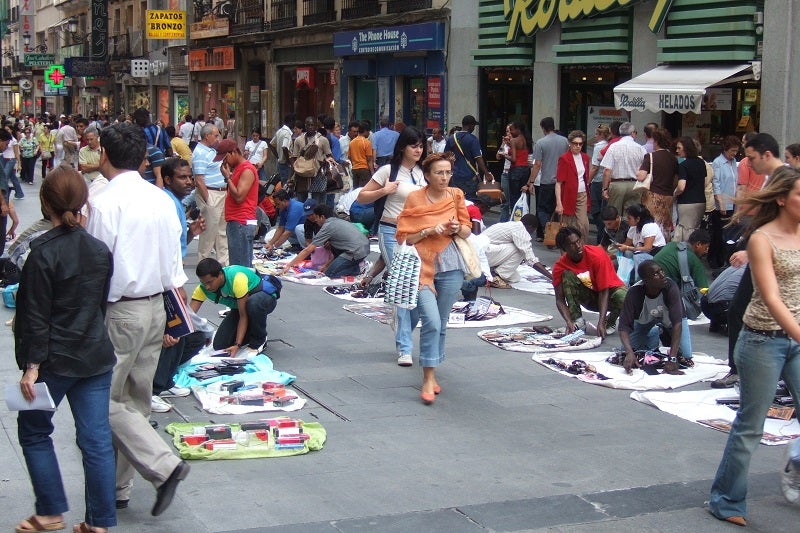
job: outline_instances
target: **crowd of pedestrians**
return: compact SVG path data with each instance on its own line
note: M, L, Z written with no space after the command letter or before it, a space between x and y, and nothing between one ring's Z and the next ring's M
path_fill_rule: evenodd
M25 198L21 183L34 184L37 158L42 164L41 208L49 223L27 239L31 250L22 272L14 334L22 395L33 399L37 382L46 382L56 403L69 400L85 465L86 515L74 532L102 532L116 525L116 510L129 507L135 470L156 489L152 515L162 514L190 469L149 425L150 412L172 408L163 398L190 394L171 380L178 365L212 339L208 331L191 340L165 336L164 292L173 292L188 302L193 316L208 298L231 308L213 339L213 347L245 358L261 351L267 338L267 316L276 310L280 287L252 270L253 246L260 241L267 252L286 245L298 254L285 270L322 250L321 270L332 277L363 274L371 235L379 241L380 260L364 278L366 284L391 265L398 243L413 244L422 260L417 308L396 310L395 347L398 366L414 366L413 328L421 319L418 358L422 371L420 400L431 406L442 391L435 370L445 361L447 321L459 290L473 299L482 283L505 289L518 280L517 267L525 262L553 281L556 305L568 332L591 327L603 339L619 331L626 372L639 365L634 352L664 346L677 365L692 367L691 337L680 293L679 254L685 250L696 286L708 288L702 257L716 270L743 269L721 291L710 291L704 305L714 316L711 327L729 335L731 373L711 386L728 387L740 382L741 404L714 485L708 510L721 519L744 525L747 471L777 379L782 376L793 395L800 391L797 372L800 308L795 254L800 247L800 148L788 146L782 162L775 139L766 133L724 137L721 155L708 164L692 137L673 139L666 129L647 123L644 146L636 141L637 128L629 122L597 126L590 155L584 131L560 135L551 116L540 120L541 138L534 143L525 123L508 123L497 155L502 161L500 223L487 227L481 217L495 202L480 191L482 182L493 182L474 131L479 122L469 114L449 136L436 129L429 138L418 129L381 118L376 132L368 121L351 121L345 131L330 117L287 117L271 138L255 127L245 140L232 112L224 122L214 110L165 127L141 107L129 117L9 117L0 133L4 159L0 182L0 225L14 218L12 200ZM36 512L18 525L17 531L61 530L66 503L52 440L52 412L22 411L18 418L20 441L36 496ZM562 225L553 245L563 253L550 272L533 251L542 227L558 216ZM457 243L461 237L487 258L488 270L471 283L464 283L469 261ZM198 236L198 286L187 297L183 261L192 238ZM535 198L533 212L513 221L509 209L522 196ZM800 499L800 472L788 461L783 484ZM616 271L623 256L633 261L633 271L622 280ZM598 323L589 325L582 315L582 307L599 312ZM333 210L343 192L351 192L346 209ZM275 226L273 237L264 244L262 226ZM276 177L266 175L269 157L276 159ZM369 209L362 228L352 223ZM590 243L590 223L596 228L596 242ZM301 173L299 161L315 171Z

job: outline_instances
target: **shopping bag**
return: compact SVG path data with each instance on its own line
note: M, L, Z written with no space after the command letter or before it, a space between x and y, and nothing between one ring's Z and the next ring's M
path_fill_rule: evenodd
M560 220L560 215L559 217L559 221L555 221L556 213L553 213L549 222L546 223L544 231L544 235L543 244L546 246L556 246L556 236L558 232L564 225Z
M413 309L417 306L420 278L421 260L414 246L403 243L396 246L394 252L386 284L386 292L384 298L385 303L408 309Z
M522 193L512 209L511 221L520 221L523 216L529 212L528 201L527 195L524 193Z
M629 287L634 267L634 260L626 256L621 252L617 252L617 273L619 278Z

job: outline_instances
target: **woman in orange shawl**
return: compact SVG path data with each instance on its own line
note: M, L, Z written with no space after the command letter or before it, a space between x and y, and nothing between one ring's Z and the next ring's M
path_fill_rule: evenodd
M396 237L398 242L414 245L421 259L421 268L418 307L422 325L420 336L420 364L423 368L423 381L421 395L422 402L430 406L441 391L435 376L435 369L445 358L446 327L451 309L463 282L466 266L454 240L455 236L468 237L471 231L471 221L465 205L463 193L460 189L448 187L452 173L454 155L450 152L431 154L421 164L428 185L409 194L398 220Z

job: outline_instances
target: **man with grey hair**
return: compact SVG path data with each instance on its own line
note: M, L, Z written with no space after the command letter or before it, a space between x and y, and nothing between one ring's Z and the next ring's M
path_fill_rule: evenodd
M216 251L216 260L225 267L228 263L228 249L224 211L225 200L227 192L227 183L221 172L222 160L215 161L220 134L219 129L213 122L209 121L200 130L200 138L192 154L192 170L196 185L195 198L201 214L206 221L206 231L200 234L198 246L198 261L211 256L212 249Z
M603 197L622 214L629 205L641 203L643 189L633 189L637 180L636 175L646 155L646 149L635 141L636 129L632 123L626 122L620 126L620 140L609 147L599 164L603 169Z

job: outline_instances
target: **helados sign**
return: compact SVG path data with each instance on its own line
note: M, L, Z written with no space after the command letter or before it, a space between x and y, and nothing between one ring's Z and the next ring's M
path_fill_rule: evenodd
M509 21L509 27L506 39L508 43L516 40L519 30L525 35L532 35L541 30L545 30L550 27L557 17L562 22L576 20L590 15L609 11L641 2L643 0L504 0L504 18ZM654 12L648 24L651 31L656 32L660 29L673 0L656 0Z

